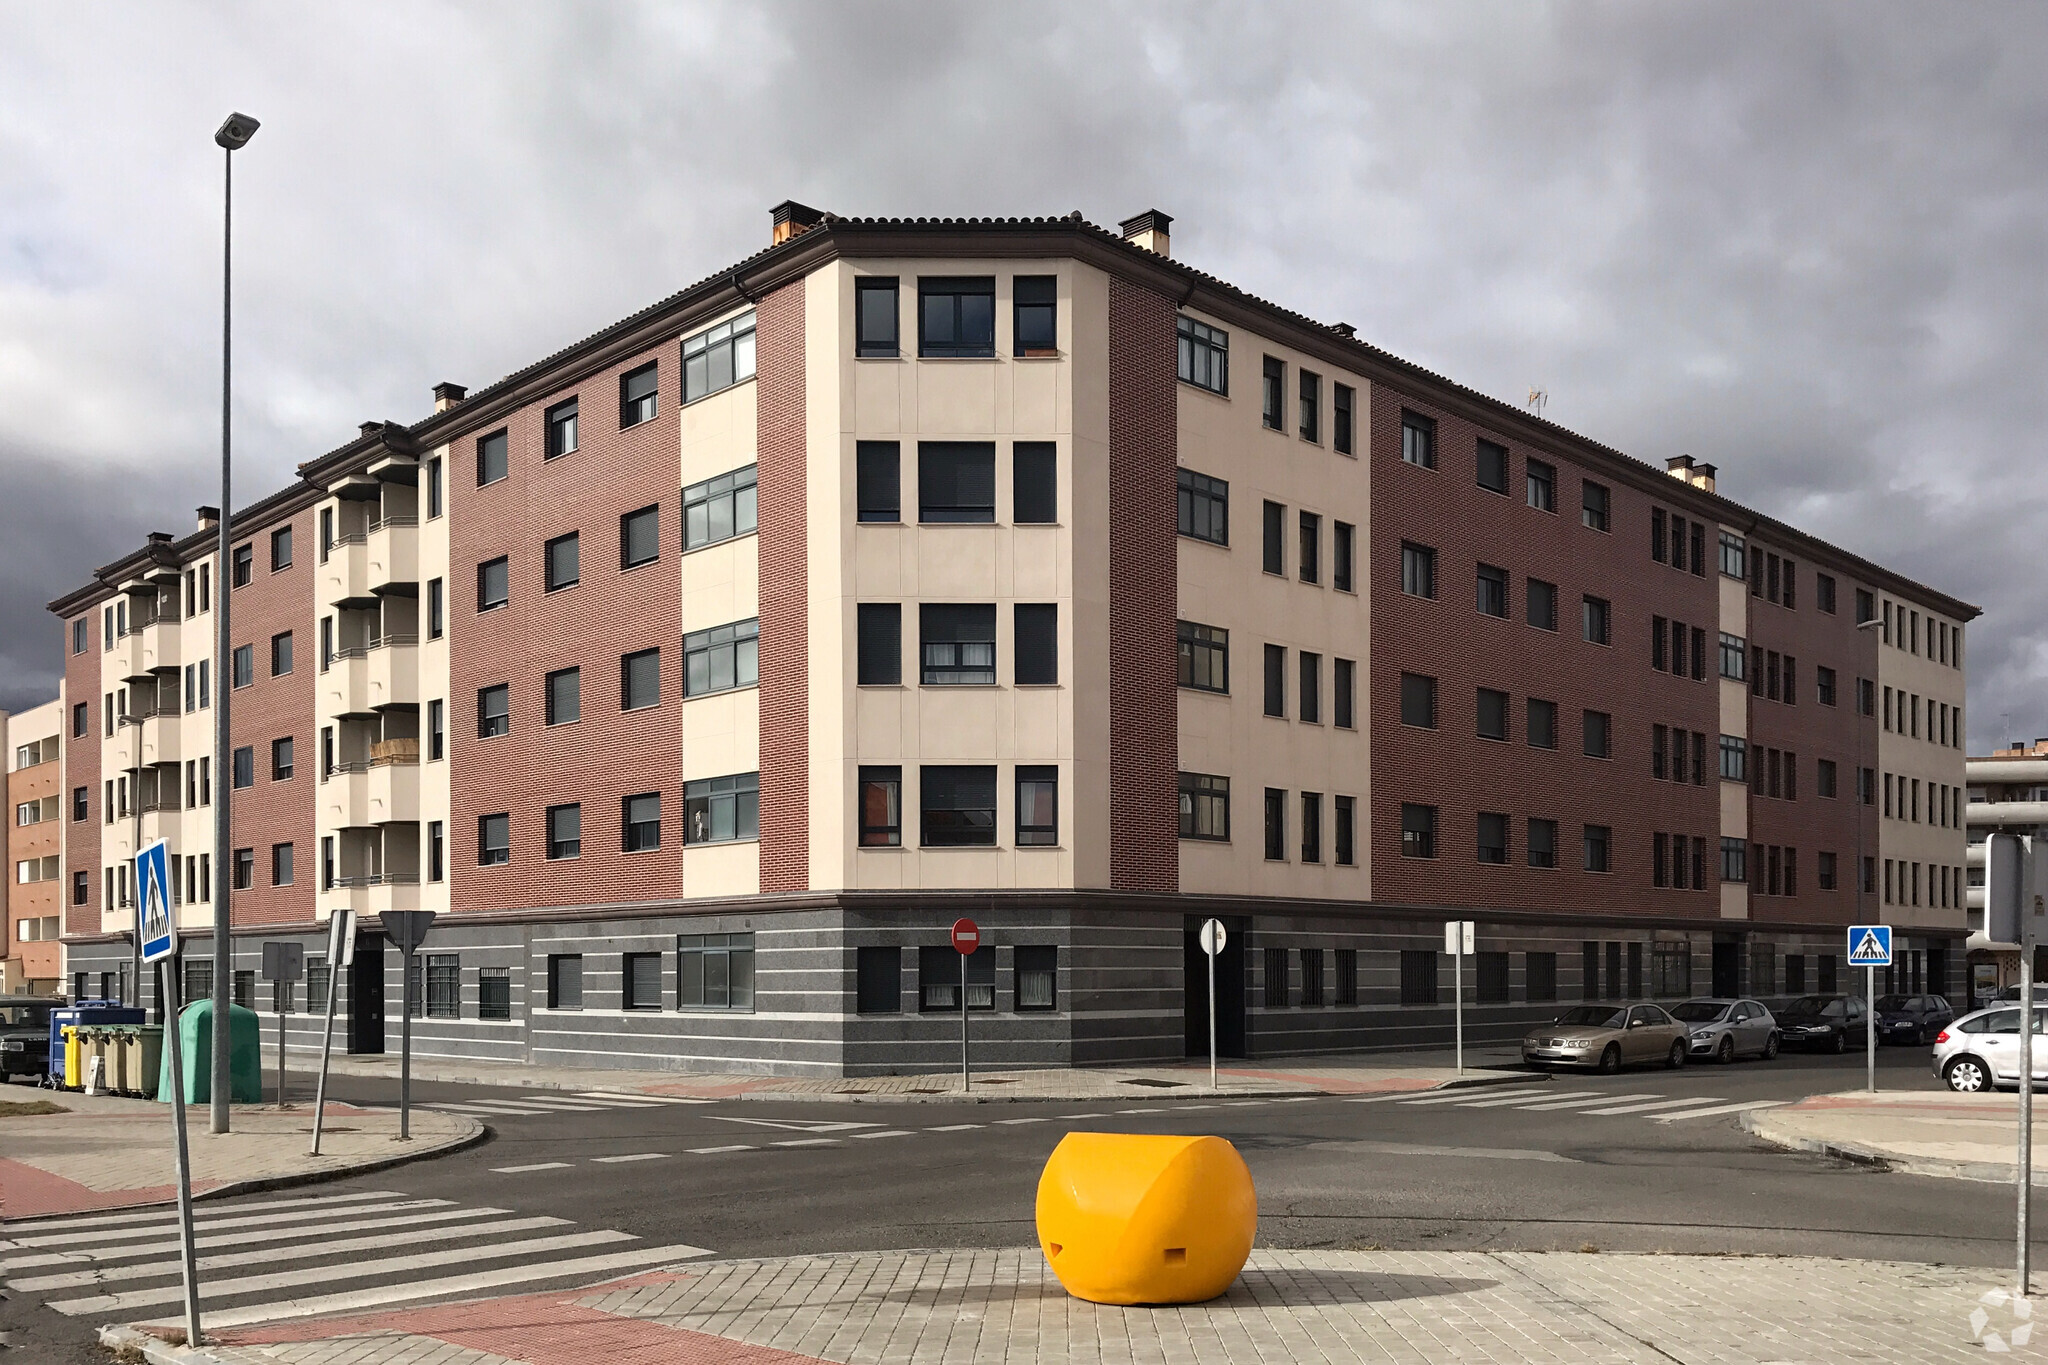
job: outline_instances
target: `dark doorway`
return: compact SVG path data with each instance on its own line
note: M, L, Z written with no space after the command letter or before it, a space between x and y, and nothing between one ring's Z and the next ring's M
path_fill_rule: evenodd
M1741 955L1741 942L1733 938L1717 938L1712 947L1712 995L1721 998L1735 997L1742 994L1740 977Z
M1226 928L1226 945L1216 960L1217 1049L1219 1056L1237 1058L1245 1056L1246 1025L1244 941L1249 926L1246 917L1218 917ZM1199 931L1207 916L1187 916L1184 935L1186 1050L1189 1057L1207 1057L1209 1049L1208 960L1200 945Z
M352 1054L380 1054L384 1052L384 981L384 935L364 932L358 934L349 979L349 1018L348 1051Z

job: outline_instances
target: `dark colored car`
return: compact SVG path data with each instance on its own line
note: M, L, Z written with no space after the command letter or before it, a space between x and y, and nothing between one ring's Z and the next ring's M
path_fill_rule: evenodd
M50 1015L53 1008L63 1002L44 997L0 996L0 1084L18 1075L28 1076L40 1081L48 1072Z
M1853 1043L1860 1041L1867 1017L1865 1001L1859 996L1835 994L1799 996L1776 1013L1783 1047L1826 1051L1838 1054L1846 1052Z
M1879 1043L1899 1043L1911 1045L1929 1045L1957 1016L1945 997L1929 995L1886 995L1878 998L1875 1005Z

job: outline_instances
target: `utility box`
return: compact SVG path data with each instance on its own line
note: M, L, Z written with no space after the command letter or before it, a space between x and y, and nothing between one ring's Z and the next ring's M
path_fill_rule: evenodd
M213 1003L210 999L193 1002L180 1012L177 1028L185 1073L179 1085L170 1074L170 1049L162 1049L156 1098L168 1102L181 1091L186 1104L210 1103ZM230 1004L230 1102L261 1103L260 1034L258 1015L248 1008Z

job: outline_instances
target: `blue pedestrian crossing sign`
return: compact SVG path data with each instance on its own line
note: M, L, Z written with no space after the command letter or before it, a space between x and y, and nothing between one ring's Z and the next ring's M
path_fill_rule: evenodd
M135 859L135 878L141 912L141 948L144 962L154 962L170 955L175 949L168 842L160 838L145 846Z
M1888 925L1860 925L1849 927L1847 937L1849 966L1888 967L1893 966L1892 927Z

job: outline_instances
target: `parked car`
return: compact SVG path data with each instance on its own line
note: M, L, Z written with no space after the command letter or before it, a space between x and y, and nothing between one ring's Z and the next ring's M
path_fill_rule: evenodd
M1867 1010L1865 1002L1859 995L1801 995L1776 1013L1783 1046L1842 1053L1860 1037L1860 1030L1866 1027Z
M46 997L0 996L0 1084L20 1075L41 1080L48 1072L50 1015L53 1005L63 1003Z
M1750 999L1700 998L1689 1000L1673 1008L1670 1014L1688 1029L1690 1054L1697 1059L1711 1058L1720 1063L1731 1063L1739 1056L1753 1056L1768 1060L1776 1057L1781 1041L1776 1020L1760 1002Z
M1655 1004L1630 1005L1580 1005L1567 1010L1552 1023L1537 1026L1524 1035L1522 1047L1524 1062L1536 1066L1562 1065L1592 1067L1606 1074L1618 1071L1626 1064L1660 1061L1672 1069L1684 1065L1689 1052L1686 1028Z
M1926 1045L1957 1016L1945 997L1926 995L1886 995L1875 1002L1879 1043L1903 1043L1913 1045Z
M2017 1088L2019 1075L2020 1009L2010 1005L2000 1005L1966 1014L1941 1031L1934 1044L1931 1057L1933 1073L1955 1091L1973 1094L1996 1088ZM2037 1082L2048 1078L2048 1010L2034 1013L2032 1074Z

